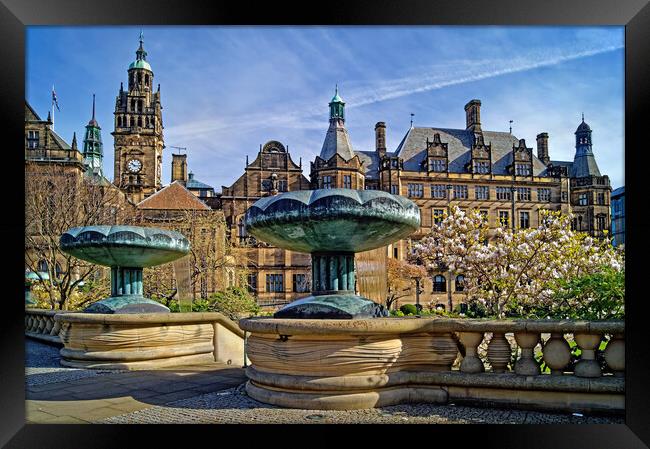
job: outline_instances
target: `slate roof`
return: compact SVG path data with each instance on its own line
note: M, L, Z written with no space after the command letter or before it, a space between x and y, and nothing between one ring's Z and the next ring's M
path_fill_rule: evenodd
M379 156L376 151L356 151L355 154L359 156L360 159L363 164L364 174L367 179L379 179Z
M188 179L185 185L187 189L207 189L214 190L214 188L213 187L198 180L194 179L194 174L190 172L188 175Z
M449 172L458 173L466 173L465 165L471 160L471 146L473 142L473 133L467 130L456 129L421 127L412 127L408 131L399 145L394 154L404 160L404 170L413 171L420 171L426 164L426 140L432 141L436 133L440 134L441 141L448 144ZM483 131L484 140L486 144L491 144L492 152L492 170L494 174L509 174L505 168L512 163L512 153L513 145L517 146L519 140L512 134L505 132ZM533 175L543 177L546 173L546 167L533 153Z
M175 181L137 204L137 209L173 210L211 210L208 206L199 199L184 186L179 181Z
M354 157L355 153L351 144L348 133L342 121L332 119L325 138L320 154L320 158L327 161L333 156L338 153L345 161L348 161Z
M572 164L570 172L570 177L576 178L592 176L601 176L593 152L589 149L585 147L581 147L576 151L573 164Z

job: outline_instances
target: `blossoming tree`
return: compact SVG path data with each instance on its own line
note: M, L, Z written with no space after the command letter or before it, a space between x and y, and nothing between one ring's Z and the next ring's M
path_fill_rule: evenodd
M455 206L440 224L432 228L431 234L414 245L415 260L431 269L445 267L452 273L464 275L468 303L485 309L488 315L499 317L514 316L534 318L565 317L569 309L581 307L593 299L588 296L573 297L558 295L558 291L565 281L595 274L607 268L621 273L624 266L623 254L612 247L608 241L599 241L583 233L570 230L570 216L562 216L560 212L542 211L540 227L513 231L500 227L490 229L483 215L474 209L466 213Z

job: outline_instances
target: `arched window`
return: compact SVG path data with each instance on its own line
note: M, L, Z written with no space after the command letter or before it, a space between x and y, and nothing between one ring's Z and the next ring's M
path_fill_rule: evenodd
M145 74L145 85L148 86L149 86L149 75L147 74Z
M456 275L455 284L456 290L457 292L461 292L464 291L465 277L462 275L458 275L457 277Z
M37 269L38 272L47 273L48 271L48 263L46 260L42 260L38 262Z
M62 271L61 265L57 262L55 266L55 276L58 280L61 277L63 272Z
M433 277L433 292L446 292L446 280L444 276L440 275L437 275Z
M138 117L138 127L142 127L142 117Z
M123 117L119 116L117 118L117 125L118 127L122 127L122 118Z

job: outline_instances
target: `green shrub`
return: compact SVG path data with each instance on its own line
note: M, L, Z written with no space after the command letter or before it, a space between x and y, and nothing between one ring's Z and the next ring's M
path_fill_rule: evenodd
M412 304L405 304L400 307L400 311L405 315L414 315L418 314L418 312L416 306Z
M399 317L403 317L404 315L404 313L400 310L391 310L390 313L391 316Z
M209 310L222 313L230 318L237 321L242 314L255 315L259 313L260 309L254 297L250 294L246 288L238 287L231 287L222 292L218 292L210 296L209 301Z

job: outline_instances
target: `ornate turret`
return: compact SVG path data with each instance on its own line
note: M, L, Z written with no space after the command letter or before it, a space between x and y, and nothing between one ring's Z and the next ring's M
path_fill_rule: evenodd
M338 94L338 86L336 86L335 94L329 104L330 112L330 125L326 135L320 155L323 160L327 161L335 154L339 154L346 162L353 158L355 154L349 139L348 133L344 125L345 121L345 115L344 111L345 103Z
M84 164L89 172L98 175L102 175L103 147L101 136L101 129L95 117L95 94L93 94L92 118L91 119L86 127L85 135L83 143L83 156Z
M575 178L579 178L591 176L601 176L592 150L592 131L589 125L584 120L584 114L582 115L582 121L576 130L576 151L571 173L571 177Z

